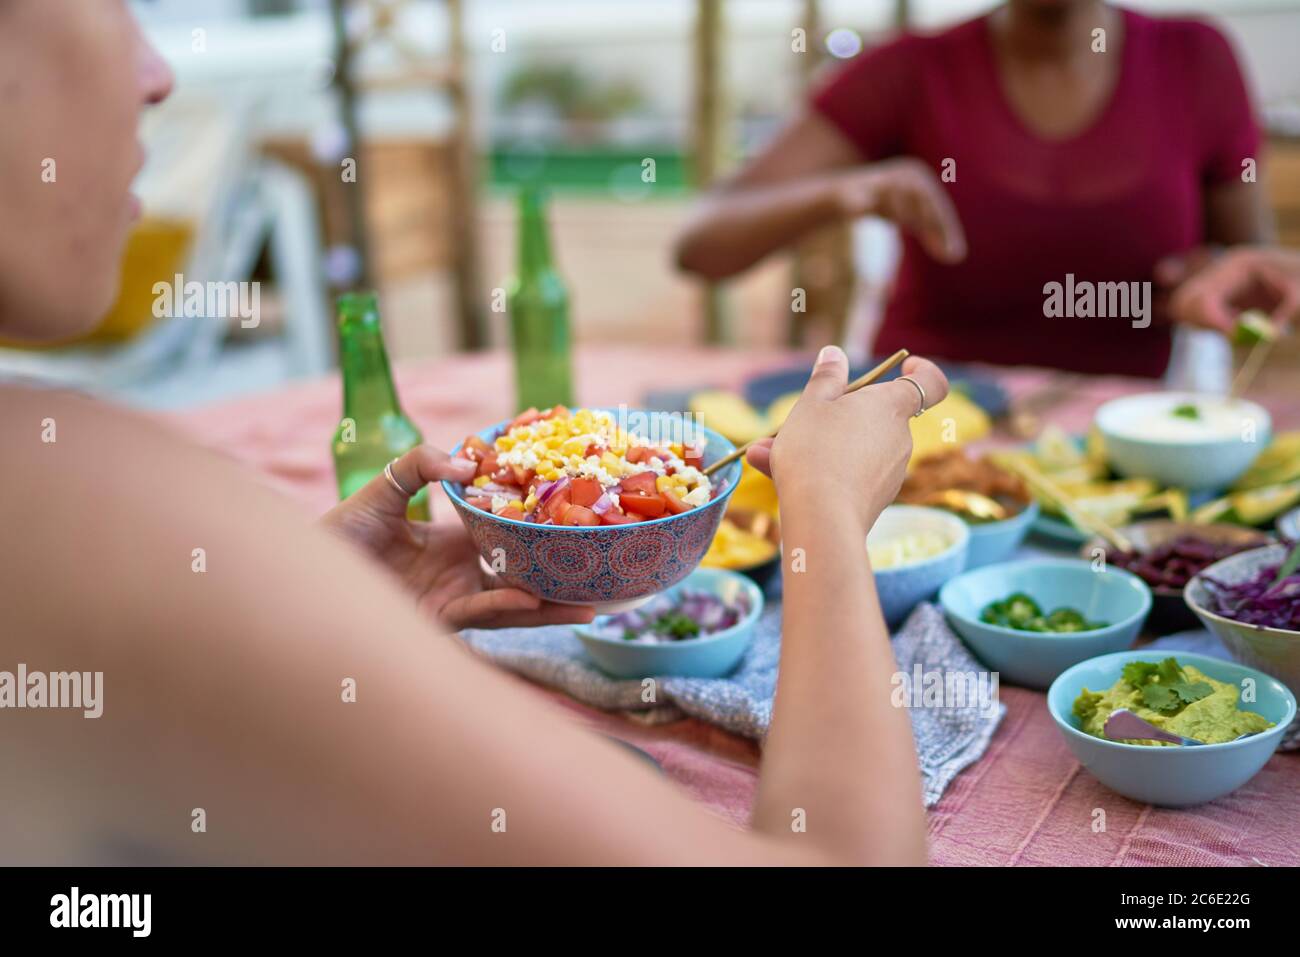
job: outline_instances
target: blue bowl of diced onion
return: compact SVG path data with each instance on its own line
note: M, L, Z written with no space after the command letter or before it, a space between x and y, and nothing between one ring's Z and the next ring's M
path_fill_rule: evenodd
M956 515L936 508L895 504L885 508L869 532L866 543L872 566L876 589L885 619L891 629L901 624L919 603L933 598L943 584L961 573L966 567L971 537L970 527Z
M725 569L699 568L677 584L634 609L619 614L599 616L589 624L575 627L575 633L598 668L611 676L628 679L671 676L709 678L725 676L738 666L749 646L764 605L763 592L746 576ZM696 637L676 637L664 624L681 621L684 616L699 628Z

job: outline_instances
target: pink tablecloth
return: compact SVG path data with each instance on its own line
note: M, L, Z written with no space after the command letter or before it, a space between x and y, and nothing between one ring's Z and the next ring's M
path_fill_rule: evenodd
M1300 754L1276 755L1255 779L1232 795L1199 809L1172 811L1136 804L1101 787L1069 754L1047 713L1042 693L1003 687L1007 715L984 758L959 776L930 815L931 860L939 864L1071 864L1075 865L1300 864ZM318 513L336 501L328 444L340 414L340 391L336 377L209 408L178 417L183 428L195 439L246 462ZM719 814L738 825L747 821L753 798L759 752L754 743L691 719L649 729L581 705L563 696L526 685L586 724L634 743L656 756L670 777ZM589 405L636 404L648 390L702 385L737 386L753 372L793 362L789 354L689 349L656 351L638 347L584 349L577 361L580 400ZM493 354L418 363L397 370L398 386L405 407L433 444L449 448L468 433L513 414L509 368L506 357ZM1050 413L1050 419L1068 430L1083 430L1098 402L1123 392L1150 386L1124 379L1090 379ZM999 375L1013 396L1032 392L1046 384L1047 374L1033 370L1009 370ZM1266 402L1280 427L1300 427L1300 400L1290 396L1286 402Z

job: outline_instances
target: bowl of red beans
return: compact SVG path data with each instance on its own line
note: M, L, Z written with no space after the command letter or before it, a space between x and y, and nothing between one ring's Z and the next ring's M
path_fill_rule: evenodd
M1189 582L1204 569L1232 555L1258 547L1271 541L1270 536L1260 530L1225 523L1203 524L1162 519L1134 523L1118 530L1135 546L1131 551L1119 551L1099 538L1092 539L1083 547L1082 556L1096 561L1100 556L1108 563L1133 573L1151 587L1153 605L1146 627L1155 633L1167 633L1197 627L1197 619L1184 600L1184 591Z
M738 460L708 477L703 469L735 449L729 441L686 415L625 409L570 409L560 405L546 410L533 409L467 437L452 454L475 462L478 473L470 483L442 482L443 488L476 545L486 570L506 584L554 602L592 605L605 614L631 609L682 580L699 565L715 534L742 468Z

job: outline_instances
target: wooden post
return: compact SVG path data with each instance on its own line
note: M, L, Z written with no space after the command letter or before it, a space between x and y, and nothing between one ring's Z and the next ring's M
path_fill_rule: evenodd
M697 18L694 36L694 74L695 80L693 122L693 181L697 189L706 189L720 172L723 135L722 51L723 35L723 0L697 0ZM706 341L711 344L724 343L731 339L726 316L725 303L721 287L714 283L706 283L703 290L703 306Z
M356 179L349 183L338 182L344 193L349 222L350 242L358 257L359 267L353 287L373 288L374 284L366 214L364 182L367 171L361 168L362 145L359 128L355 79L352 75L352 47L347 33L346 16L347 0L330 0L334 34L335 60L334 83L340 98L340 119L346 132L350 155L358 165Z
M803 347L810 324L814 322L824 326L831 342L839 343L844 337L856 282L852 253L852 229L850 224L842 223L820 229L796 244L792 272L793 287L804 291L805 313L791 313L787 329L787 344L793 348ZM810 89L819 65L824 58L821 33L822 27L818 0L804 0L802 7L802 23L808 45L800 66L802 91Z
M448 0L451 72L448 85L455 123L450 150L450 159L454 173L449 212L450 243L460 344L465 350L479 350L488 344L483 298L485 294L481 281L478 211L477 154L468 88L468 67L464 36L464 10L462 0Z
M895 0L895 12L894 19L895 27L899 30L904 30L910 25L910 0Z

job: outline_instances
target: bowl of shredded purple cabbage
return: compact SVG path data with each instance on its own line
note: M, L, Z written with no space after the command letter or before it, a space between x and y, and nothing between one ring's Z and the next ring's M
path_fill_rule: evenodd
M629 678L665 676L718 677L729 673L739 664L749 646L764 603L762 591L746 576L724 569L700 568L676 585L630 611L601 616L574 630L590 657L601 670L616 677Z
M1284 543L1249 551L1213 564L1198 575L1197 599L1188 601L1194 611L1203 610L1236 622L1260 628L1292 633L1300 639L1300 567L1288 558L1293 549Z
M1300 693L1300 554L1291 542L1282 542L1238 553L1209 566L1192 579L1184 591L1184 600L1208 630L1215 634L1236 659L1282 680L1295 693ZM1293 728L1283 740L1282 749L1300 746L1300 728Z

